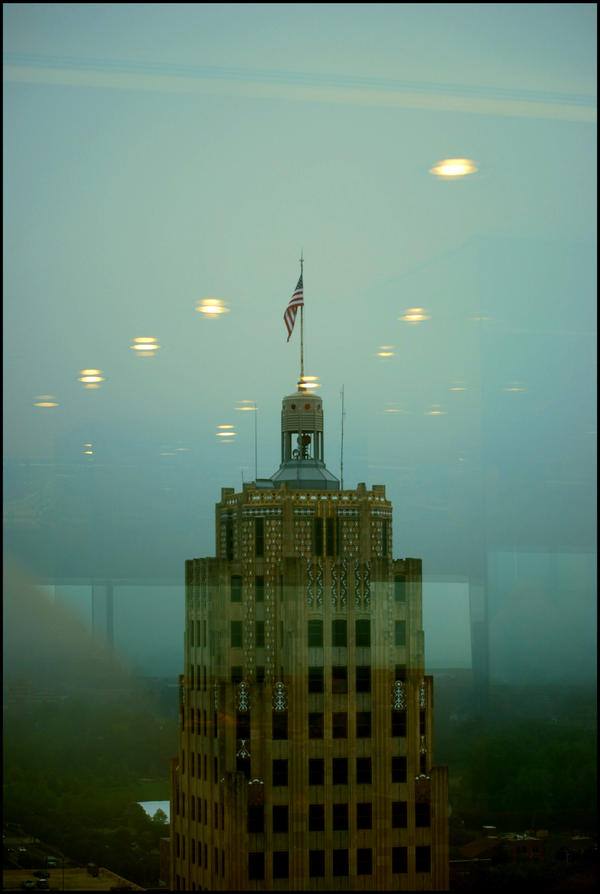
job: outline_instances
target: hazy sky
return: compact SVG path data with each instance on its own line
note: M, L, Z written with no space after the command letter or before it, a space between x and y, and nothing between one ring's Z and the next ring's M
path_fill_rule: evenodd
M182 581L184 559L214 552L213 507L222 487L254 478L254 415L234 410L240 400L257 401L260 477L278 468L280 398L294 389L298 373L298 332L287 345L282 315L298 278L300 250L305 254L305 372L319 376L325 409L327 465L340 476L340 386L345 387L344 485L384 483L394 504L394 553L423 557L424 572L440 580L486 579L488 554L538 553L542 605L548 564L558 554L581 555L568 567L581 578L582 628L594 621L594 574L588 568L596 543L596 6L592 4L4 4L4 364L5 546L40 577ZM474 159L478 172L449 182L428 173L446 156ZM213 321L194 311L197 302L210 296L224 300L230 312ZM139 357L129 346L139 336L156 336L162 345L153 358ZM99 368L106 379L98 390L85 390L77 379L83 368ZM415 326L397 319L411 307L424 307L431 318ZM215 435L219 424L235 424L238 437L229 445ZM34 407L37 395L55 395L57 408ZM377 357L380 345L393 345L393 357Z

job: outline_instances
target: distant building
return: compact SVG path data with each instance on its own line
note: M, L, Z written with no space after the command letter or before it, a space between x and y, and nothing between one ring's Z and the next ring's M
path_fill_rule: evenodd
M326 468L323 457L323 411L321 398L300 390L282 399L282 463L272 478L245 484L241 493L224 487L216 511L216 557L186 561L185 673L180 677L179 755L171 761L171 824L170 887L174 890L303 890L307 889L446 890L448 886L448 813L447 768L433 766L433 681L424 674L424 637L422 628L421 559L392 559L392 508L382 485L341 490L339 481Z

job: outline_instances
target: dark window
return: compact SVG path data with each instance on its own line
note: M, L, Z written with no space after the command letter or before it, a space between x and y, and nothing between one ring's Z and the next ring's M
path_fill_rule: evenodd
M371 784L372 780L372 765L370 757L356 758L356 780L357 784Z
M386 520L382 520L382 555L387 557L388 551L388 524Z
M395 757L392 757L392 783L405 783L407 780L407 758L404 756L399 756Z
M348 849L333 849L333 876L348 876L349 872Z
M323 519L319 517L315 517L313 521L313 549L315 556L323 556Z
M332 715L332 738L347 738L348 731L347 726L347 712L334 712Z
M346 620L332 620L332 647L343 647L347 646L347 624Z
M419 727L420 727L419 731L420 735L426 735L426 714L425 710L420 710L419 721Z
M251 771L251 764L250 759L246 757L244 758L237 756L236 759L236 769L244 774L246 779L250 779Z
M309 831L322 831L325 827L325 819L324 804L311 804L309 807Z
M264 647L265 638L264 637L264 621L255 621L255 645L259 648Z
M332 780L333 784L337 784L346 785L348 782L348 758L332 758Z
M309 738L324 738L324 713L311 712L308 716L309 734Z
M288 737L288 715L287 711L272 711L272 738L275 740L286 740Z
M333 830L348 830L348 803L333 803L333 821L332 826Z
M250 713L246 711L241 713L239 710L236 714L236 733L237 739L241 739L250 740Z
M415 872L431 872L431 859L430 846L416 846Z
M356 805L356 825L357 829L372 829L372 806L370 802L358 802Z
M242 579L240 575L235 575L231 577L231 601L234 602L238 602L238 603L242 601Z
M308 647L323 647L323 624L322 620L308 620Z
M256 683L260 683L264 682L265 672L264 666L256 666Z
M272 786L288 786L288 763L287 759L274 759L272 763Z
M264 602L264 575L257 575L255 578L255 602Z
M272 816L273 822L273 833L288 833L288 805L277 805L273 807L273 812Z
M225 537L226 557L229 561L233 560L233 520L227 519L225 525Z
M231 621L231 647L235 647L242 648L242 621Z
M395 681L406 681L406 664L395 664Z
M348 689L347 680L347 666L332 666L332 693L336 694L343 693L347 693Z
M288 851L273 851L273 879L282 878L288 878L289 870L289 860Z
M406 622L401 620L399 621L395 621L395 646L406 646Z
M404 801L392 801L392 828L405 828L407 825L407 803Z
M260 852L250 852L248 856L248 876L250 880L260 879L260 880L264 879L264 853Z
M370 628L370 620L366 619L357 619L355 622L355 629L356 647L367 647L371 645Z
M415 802L415 825L418 827L430 827L430 804L427 802Z
M325 874L325 850L309 850L309 877L323 877Z
M231 666L231 680L232 684L237 685L242 681L243 677L243 666Z
M371 667L367 665L368 666L356 666L356 692L371 692Z
M249 806L247 814L247 829L248 833L262 833L264 830L264 808L261 806Z
M264 519L258 516L255 520L255 555L261 558L264 554Z
M372 852L371 848L357 848L356 856L357 862L357 875L366 874L372 874Z
M427 770L427 755L425 754L420 754L420 773L425 774L426 774Z
M407 849L406 847L392 847L392 873L404 873L408 872Z
M335 556L335 540L334 536L335 526L335 519L330 517L326 519L326 556Z
M396 602L402 602L402 603L406 601L406 583L404 577L396 576L394 580L394 597Z
M324 760L321 758L309 758L309 785L324 785Z
M309 667L308 672L308 692L312 693L316 692L321 694L324 690L324 667Z
M406 737L406 710L396 710L392 709L391 714L391 733L392 737Z
M367 738L371 736L371 712L356 712L356 738Z

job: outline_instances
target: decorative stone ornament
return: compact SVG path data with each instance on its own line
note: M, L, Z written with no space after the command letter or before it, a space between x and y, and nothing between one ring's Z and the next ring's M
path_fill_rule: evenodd
M396 710L406 710L406 696L403 681L397 679L394 684L392 696L392 707Z
M287 689L282 682L275 682L273 689L273 696L272 701L273 711L280 712L286 711L288 706L287 701Z
M239 683L237 690L237 695L236 702L237 710L241 712L245 712L249 710L249 690L247 684L243 681Z

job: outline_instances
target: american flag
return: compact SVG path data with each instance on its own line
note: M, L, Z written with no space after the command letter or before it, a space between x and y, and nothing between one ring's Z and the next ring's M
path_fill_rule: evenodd
M303 306L303 278L301 274L293 294L289 302L284 315L284 320L288 333L287 341L289 341L293 330L298 308Z

